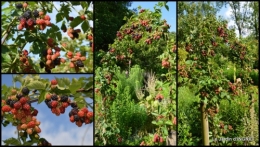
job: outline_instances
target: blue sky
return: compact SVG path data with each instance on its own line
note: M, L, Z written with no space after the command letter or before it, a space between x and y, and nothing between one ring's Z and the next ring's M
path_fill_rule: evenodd
M175 33L176 31L176 2L172 2L170 1L166 4L169 6L169 10L168 12L164 6L161 11L162 11L162 19L168 20L167 21L167 23L171 25L170 32L174 31ZM154 7L156 3L157 4L159 3L155 1L156 2L151 2L147 1L149 2L134 1L131 6L130 9L137 8L139 6L140 6L144 9L149 9L153 11L154 11Z
M93 145L93 123L87 125L83 124L82 127L78 127L75 123L71 123L69 119L69 115L68 114L71 109L71 107L66 108L65 113L58 116L54 115L56 114L52 114L51 110L47 107L45 103L37 104L37 102L36 102L31 105L34 107L39 111L37 117L37 119L41 121L40 127L42 132L38 135L41 135L39 136L45 138L54 145L82 145L82 142L85 131L86 131L86 135L84 139L83 145ZM69 79L76 78L94 76L91 74L40 74L40 77L46 79L52 80L56 77L60 78L64 77ZM6 128L1 125L2 131L1 130L2 136L2 140L9 139L7 138L13 137L17 138L17 134L15 134L16 129L17 128L10 125L9 124ZM4 84L8 86L13 86L12 79L12 75L10 74L2 74L2 85ZM88 102L92 103L93 102L90 98L86 98ZM16 84L16 88L17 87L21 86L18 84Z
M47 13L47 15L49 15L51 19L50 22L56 25L60 28L62 24L62 21L58 23L56 23L56 14L58 13L56 9L55 10L54 8L52 13ZM73 11L69 13L70 16L75 17L79 15L74 9L70 9ZM60 2L58 1L54 2L55 7L59 10L60 8ZM32 58L32 56L34 57L33 60L38 60L39 58L39 56L37 55L29 54ZM28 43L25 47L24 49L27 49L29 52L29 49L32 44L33 43ZM82 10L82 7L80 6L74 6L74 7L77 11ZM61 30L62 36L63 37L68 37L67 33L62 31ZM2 6L1 7L2 9L6 7L8 7L9 3L8 2L6 3ZM89 8L90 11L94 11L93 10L92 4ZM93 21L89 21L91 27L93 27ZM81 25L80 25L76 27L74 28L76 29L81 29ZM86 40L82 43L87 45L89 43ZM61 56L64 56L65 54L65 52L61 51ZM7 44L12 44L13 41L11 40L7 42L9 43ZM46 29L42 32L46 32L48 28L49 27L46 27ZM16 34L15 36L17 36Z

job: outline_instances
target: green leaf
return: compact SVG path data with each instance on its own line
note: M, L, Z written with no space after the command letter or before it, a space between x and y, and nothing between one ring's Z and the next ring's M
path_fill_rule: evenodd
M165 122L167 125L173 125L172 121L168 120Z
M155 116L159 116L159 114L155 113L152 112L151 114Z
M86 8L88 8L88 3L84 1L81 1L81 5L83 9Z
M3 9L2 10L2 14L7 14L8 15L9 14L10 15L12 10L15 8L12 7L7 7Z
M27 88L31 89L44 90L45 88L45 84L39 81L31 81L27 86L26 84Z
M167 5L165 5L165 7L167 10L168 12L169 10L169 6Z
M162 129L163 131L163 136L168 136L168 131L165 125Z
M3 54L8 52L9 50L5 45L1 45L1 53Z
M10 138L6 140L2 141L7 145L13 145L20 146L21 145L18 139L11 137L13 138Z
M5 128L7 126L11 123L9 121L5 121L2 123Z
M13 79L13 82L17 82L17 81L21 83L23 83L23 76L25 75L15 75Z
M38 99L38 104L39 104L44 101L47 93L45 90L41 90L43 91L40 91L40 95Z
M58 41L61 41L62 37L62 36L61 32L57 32L56 35Z
M72 5L80 5L80 2L78 1L70 1Z
M79 83L71 82L73 83L69 86L69 90L70 90L72 94L75 94L77 90L81 88L81 84Z
M83 33L87 32L89 28L89 23L86 21L84 21L81 26L81 27L83 31Z
M157 125L157 122L156 121L152 121L152 125L153 124Z
M165 123L161 120L159 120L157 124L159 125L163 125Z
M2 52L2 62L5 62L9 65L12 63L10 55L7 53L3 54Z
M127 18L128 17L124 16L123 20L127 20Z
M58 23L63 20L62 13L58 13L56 16L56 23Z
M74 19L70 24L71 27L73 28L77 27L80 23L82 23L83 20L79 17L81 16L78 16L75 18Z
M79 108L82 108L86 106L86 102L84 98L81 96L77 98L74 98L74 100L77 104Z

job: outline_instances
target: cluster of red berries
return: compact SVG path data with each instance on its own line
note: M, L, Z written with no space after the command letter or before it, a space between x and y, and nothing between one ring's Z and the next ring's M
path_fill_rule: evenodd
M218 27L217 30L219 36L222 37L223 37L225 43L228 43L227 36L228 38L228 35L225 31L223 27ZM227 25L226 26L227 28Z
M88 110L88 108L86 107L80 109L78 108L76 103L71 103L71 106L72 108L69 114L70 120L73 124L75 122L78 127L81 127L83 123L88 124L90 124L93 120L93 112Z
M92 122L93 118L93 112L90 111L85 107L79 110L76 103L72 102L68 96L69 95L64 95L60 96L55 94L47 94L45 100L46 105L51 109L52 113L53 113L58 116L65 113L65 109L70 105L73 109L71 110L69 114L70 120L72 122L76 122L76 126L81 127L83 123L88 124ZM57 80L53 79L55 80L51 80L51 84L52 86L56 86L58 84Z
M179 73L181 77L188 77L188 73L186 69L186 65L178 65L178 73Z
M40 30L43 30L47 27L45 26L50 26L52 25L50 21L50 17L49 15L45 15L44 17L44 12L35 10L32 12L31 10L27 9L28 3L26 2L22 4L20 3L16 4L16 8L19 9L23 8L22 7L27 10L23 13L23 15L18 18L20 22L20 24L18 26L18 30L21 30L25 28L32 30L34 30L36 23L39 26Z
M39 126L40 125L40 121L37 120L36 117L38 113L38 110L33 108L30 103L30 99L28 95L30 91L27 87L24 87L21 92L18 93L16 89L12 89L11 93L11 97L10 95L7 100L2 100L2 117L5 113L9 113L13 114L13 116L17 121L17 128L20 132L18 133L23 134L25 132L30 135L34 133L38 134L39 132L40 134L41 130Z
M235 83L234 84L230 82L227 84L229 85L229 89L234 95L238 95L239 94Z
M155 98L157 100L160 102L162 101L163 97L163 95L159 93L158 93Z
M153 142L158 142L163 143L164 139L163 141L163 137L161 137L157 134L155 134L154 137Z
M21 55L20 53L20 62L21 60L20 66L23 72L28 73L36 73L36 72L30 64L29 61L28 54L29 54L27 50L23 50L22 53ZM12 72L15 73L15 71Z
M74 52L69 51L67 54L67 58L71 59L70 60L70 68L80 67L84 67L83 61L87 60L86 59L86 58L85 56L81 56L81 54L82 53L78 52L74 54L72 53Z
M40 63L40 67L43 68L45 67L45 71L48 73L51 73L51 69L52 69L61 64L61 63L65 63L67 61L63 58L59 58L61 49L57 46L54 45L56 45L53 39L51 38L50 37L47 41L48 47L49 45L48 49L44 50L41 55L43 57L44 61L45 62L41 61Z
M74 30L73 28L69 28L67 31L67 35L72 39L74 40L74 39L79 37L79 34L77 34L81 32L81 30L79 29Z
M89 42L89 47L91 47L92 53L94 51L94 47L93 38L93 34L91 33L87 35L86 39L89 40L90 44Z
M169 58L166 58L162 60L162 67L166 68L170 68L170 64L169 60L168 62Z

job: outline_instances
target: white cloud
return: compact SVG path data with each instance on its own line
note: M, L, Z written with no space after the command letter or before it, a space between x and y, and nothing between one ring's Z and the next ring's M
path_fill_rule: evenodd
M83 124L82 127L77 127L76 124L72 124L73 126L74 127L69 126L69 127L62 124L57 124L53 122L45 120L46 121L41 121L40 127L41 129L41 133L39 134L41 138L44 138L53 145L93 145L93 123L87 125ZM16 127L12 126L7 127L9 128L3 128L2 133L2 140L8 139L12 137L17 138L17 134L15 134L16 131ZM87 131L84 140L83 139L85 131ZM40 116L41 119L45 116ZM3 141L2 142L4 145Z

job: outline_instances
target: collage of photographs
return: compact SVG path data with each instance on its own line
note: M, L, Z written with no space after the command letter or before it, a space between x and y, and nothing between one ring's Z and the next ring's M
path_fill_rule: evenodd
M77 146L259 146L259 15L259 1L124 1L5 1L1 1L1 8L1 132L1 146L54 146L58 145Z

